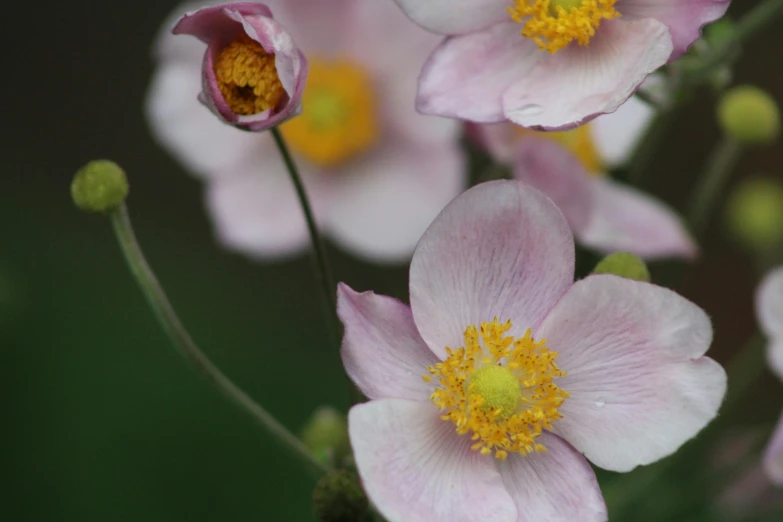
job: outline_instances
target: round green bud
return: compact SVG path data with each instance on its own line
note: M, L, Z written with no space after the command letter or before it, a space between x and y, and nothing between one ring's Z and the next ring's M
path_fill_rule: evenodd
M751 178L740 183L729 196L725 209L725 222L731 237L741 245L755 252L763 251L775 246L783 241L783 185L775 180L764 178Z
M369 503L356 474L345 470L335 470L327 473L316 485L313 495L313 500L315 515L322 522L359 522L365 520L369 507Z
M336 464L350 452L346 418L344 414L329 406L322 406L315 411L301 431L301 440L322 462Z
M625 252L617 252L607 256L598 263L592 272L595 274L611 274L638 281L649 282L650 278L649 270L643 260L632 254Z
M77 172L71 184L71 192L72 198L77 207L88 212L109 213L123 203L129 193L129 185L124 171L114 162L107 160L96 160L88 163Z
M724 133L741 143L750 144L765 144L773 142L780 134L780 113L776 101L764 91L754 86L746 85L733 88L725 92L718 104L718 120Z

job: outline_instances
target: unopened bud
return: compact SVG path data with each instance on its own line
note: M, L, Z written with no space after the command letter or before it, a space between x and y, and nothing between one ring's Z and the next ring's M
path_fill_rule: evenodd
M650 282L650 275L647 266L641 259L632 254L624 252L617 252L607 256L598 263L592 272L595 274L611 274L638 281Z
M365 520L369 507L369 503L356 474L352 472L343 470L335 470L327 473L317 484L314 490L313 497L314 508L316 517L322 522L360 522Z
M106 213L110 212L123 203L129 192L128 182L124 171L114 162L107 160L96 160L88 163L77 172L71 184L71 192L74 203L81 209L88 212Z
M718 119L724 133L741 143L750 144L765 144L773 142L778 136L780 132L780 115L778 106L775 100L764 91L754 86L747 85L733 88L726 92L718 103Z
M300 433L303 442L316 456L321 461L330 464L338 464L350 451L346 418L344 414L331 407L325 406L317 409L310 418Z
M762 252L783 242L783 185L771 179L763 178L753 178L740 183L728 198L725 210L726 225L732 237L743 246L755 252Z

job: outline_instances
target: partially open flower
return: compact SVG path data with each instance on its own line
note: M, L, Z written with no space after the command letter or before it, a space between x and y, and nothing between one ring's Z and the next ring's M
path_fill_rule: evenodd
M698 38L701 26L722 16L729 5L729 0L395 0L409 16L428 29L448 36L425 64L420 81L418 106L421 111L485 123L509 120L528 128L551 130L570 128L601 114L614 111L636 90L648 74L680 55Z
M668 289L611 275L592 275L574 283L574 245L568 226L555 205L543 193L519 181L484 182L457 197L438 216L417 245L410 267L410 307L389 297L339 286L338 311L346 329L341 353L347 372L370 402L353 407L349 414L349 433L357 467L371 501L390 522L451 522L604 521L608 515L590 462L610 470L626 471L668 456L705 426L715 415L726 391L726 374L716 362L704 355L713 338L709 318L699 307Z
M269 8L263 4L251 2L235 2L204 8L182 17L173 29L174 34L187 34L195 36L207 44L202 66L202 90L198 99L225 122L246 130L259 131L278 125L301 112L301 99L307 75L307 61L285 28L275 21Z

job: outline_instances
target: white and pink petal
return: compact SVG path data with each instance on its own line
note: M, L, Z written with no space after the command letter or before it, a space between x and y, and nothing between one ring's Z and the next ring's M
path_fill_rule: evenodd
M450 35L466 33L476 31L492 24L509 18L508 9L508 2L501 0L394 0L412 21L433 32Z

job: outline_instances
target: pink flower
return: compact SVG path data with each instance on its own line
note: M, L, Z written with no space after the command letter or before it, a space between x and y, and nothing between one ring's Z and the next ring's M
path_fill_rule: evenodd
M547 0L395 0L412 19L428 29L448 36L433 53L422 71L417 104L421 111L485 123L509 120L525 127L549 130L571 128L600 114L612 112L627 100L648 74L681 55L698 37L702 26L721 17L729 6L729 0Z
M568 225L555 205L540 191L517 181L492 181L471 188L448 205L428 229L417 246L410 267L410 307L394 299L369 292L359 293L341 284L338 293L338 312L346 328L341 354L349 375L370 401L349 411L349 430L356 463L370 499L390 522L455 522L590 521L607 520L606 508L589 462L614 471L627 471L669 455L714 418L726 390L724 369L704 354L712 341L711 323L702 309L666 288L609 275L594 275L574 283L574 245Z
M768 337L767 355L770 367L777 376L783 379L783 267L778 267L767 274L759 287L756 297L756 311L762 332ZM783 418L782 416L764 456L764 467L772 481L779 486L783 486Z
M346 249L365 258L380 261L408 260L418 239L440 210L467 186L465 158L458 145L459 123L450 119L417 114L414 105L418 73L429 52L436 46L439 38L410 22L392 2L353 0L272 0L265 2L309 58L309 77L303 96L303 113L280 127L302 173L318 223L325 233ZM148 97L147 112L155 137L187 168L207 182L207 203L219 237L226 246L256 258L284 257L301 251L309 244L306 226L290 180L271 136L245 133L221 124L196 102L198 76L205 45L195 40L170 36L167 30L157 42L156 53L159 63Z
M604 254L619 251L626 251L647 259L675 256L693 258L697 252L697 247L676 213L663 203L641 192L614 181L605 175L605 169L621 165L630 155L652 117L652 108L632 98L615 113L602 116L576 129L562 132L543 132L529 131L511 123L472 126L472 134L490 153L496 161L513 165L513 176L542 190L559 206L578 241L582 244Z
M284 27L275 20L266 4L251 2L234 2L201 9L191 14L184 15L173 28L172 33L193 35L208 45L202 61L202 90L199 94L198 99L223 121L245 130L260 131L278 125L301 112L301 99L307 76L307 60Z

